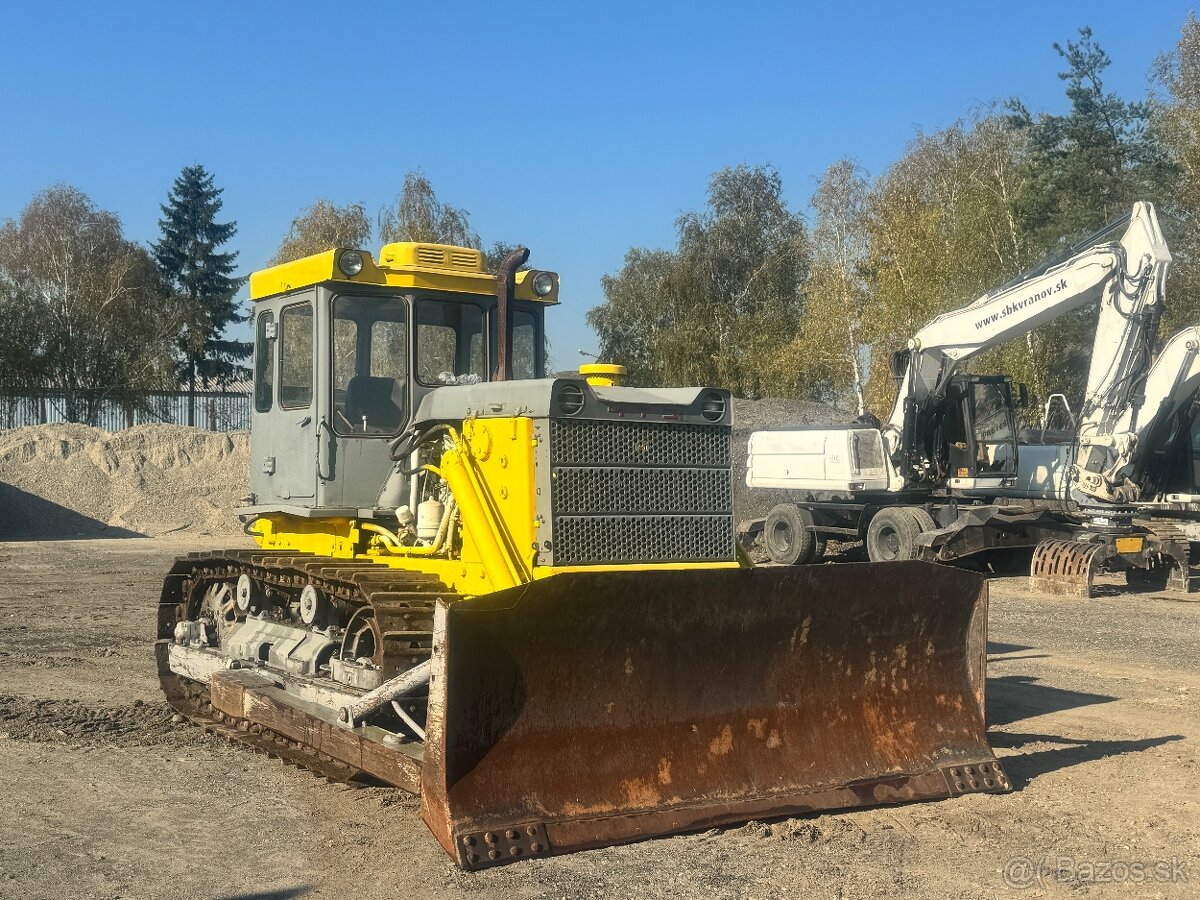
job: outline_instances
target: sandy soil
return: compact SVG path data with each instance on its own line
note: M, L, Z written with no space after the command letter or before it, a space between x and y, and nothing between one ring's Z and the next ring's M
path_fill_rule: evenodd
M917 897L1193 897L1200 891L1200 715L1197 711L1200 602L1166 594L1139 598L1116 594L1088 602L1030 594L1023 578L994 581L989 688L991 739L1018 788L1016 793L747 825L466 874L455 869L421 825L413 798L395 791L336 786L173 722L158 696L151 655L153 613L161 576L173 556L197 543L176 538L0 543L0 898L281 898L305 896L371 898L505 897L834 898L890 894Z

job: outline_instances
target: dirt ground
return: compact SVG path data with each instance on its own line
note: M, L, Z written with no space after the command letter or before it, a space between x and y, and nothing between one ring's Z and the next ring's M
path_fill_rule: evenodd
M1017 787L1015 793L769 822L524 863L472 875L456 870L421 824L414 799L397 791L336 786L171 721L154 679L151 643L159 581L174 554L197 547L195 536L0 544L0 898L284 898L305 896L371 898L578 898L609 897L730 898L910 896L919 898L1036 896L1191 897L1200 892L1200 675L1200 603L1178 595L1111 596L1085 601L1035 595L1017 578L993 581L988 705L992 742Z

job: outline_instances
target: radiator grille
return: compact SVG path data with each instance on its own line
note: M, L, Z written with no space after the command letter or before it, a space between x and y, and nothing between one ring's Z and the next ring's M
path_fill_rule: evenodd
M555 565L578 565L629 562L723 561L735 558L734 534L731 516L645 516L626 515L622 516L565 516L557 519L555 525Z
M555 465L653 466L693 467L730 466L730 431L727 426L683 425L663 423L551 419L551 445Z
M624 467L565 467L554 469L554 508L559 515L728 513L732 505L732 488L728 469L643 469Z
M551 419L550 426L550 455L552 486L553 558L556 565L644 562L674 562L730 560L735 557L731 470L731 432L727 426L611 421Z

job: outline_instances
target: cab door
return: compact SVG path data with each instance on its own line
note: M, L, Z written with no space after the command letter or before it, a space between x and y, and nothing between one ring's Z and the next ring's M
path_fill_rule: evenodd
M313 292L307 292L283 302L280 307L276 325L277 369L276 373L277 393L273 409L255 423L255 427L266 426L275 451L275 471L270 480L274 500L289 505L311 506L315 500L318 431L316 419L315 365L317 332Z

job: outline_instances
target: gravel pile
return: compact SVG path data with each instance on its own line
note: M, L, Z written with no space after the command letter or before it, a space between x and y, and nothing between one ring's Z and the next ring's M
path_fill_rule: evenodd
M241 526L232 512L239 499L248 493L249 436L247 432L214 433L176 425L144 425L113 433L75 423L18 428L0 433L0 539L29 539L136 534L155 535L184 531L197 534L238 534Z
M733 463L734 498L735 517L741 522L763 517L772 506L787 498L785 492L756 490L752 491L745 485L747 448L751 433L757 430L809 425L835 425L849 423L856 414L824 404L809 401L774 398L766 398L761 400L734 400Z

